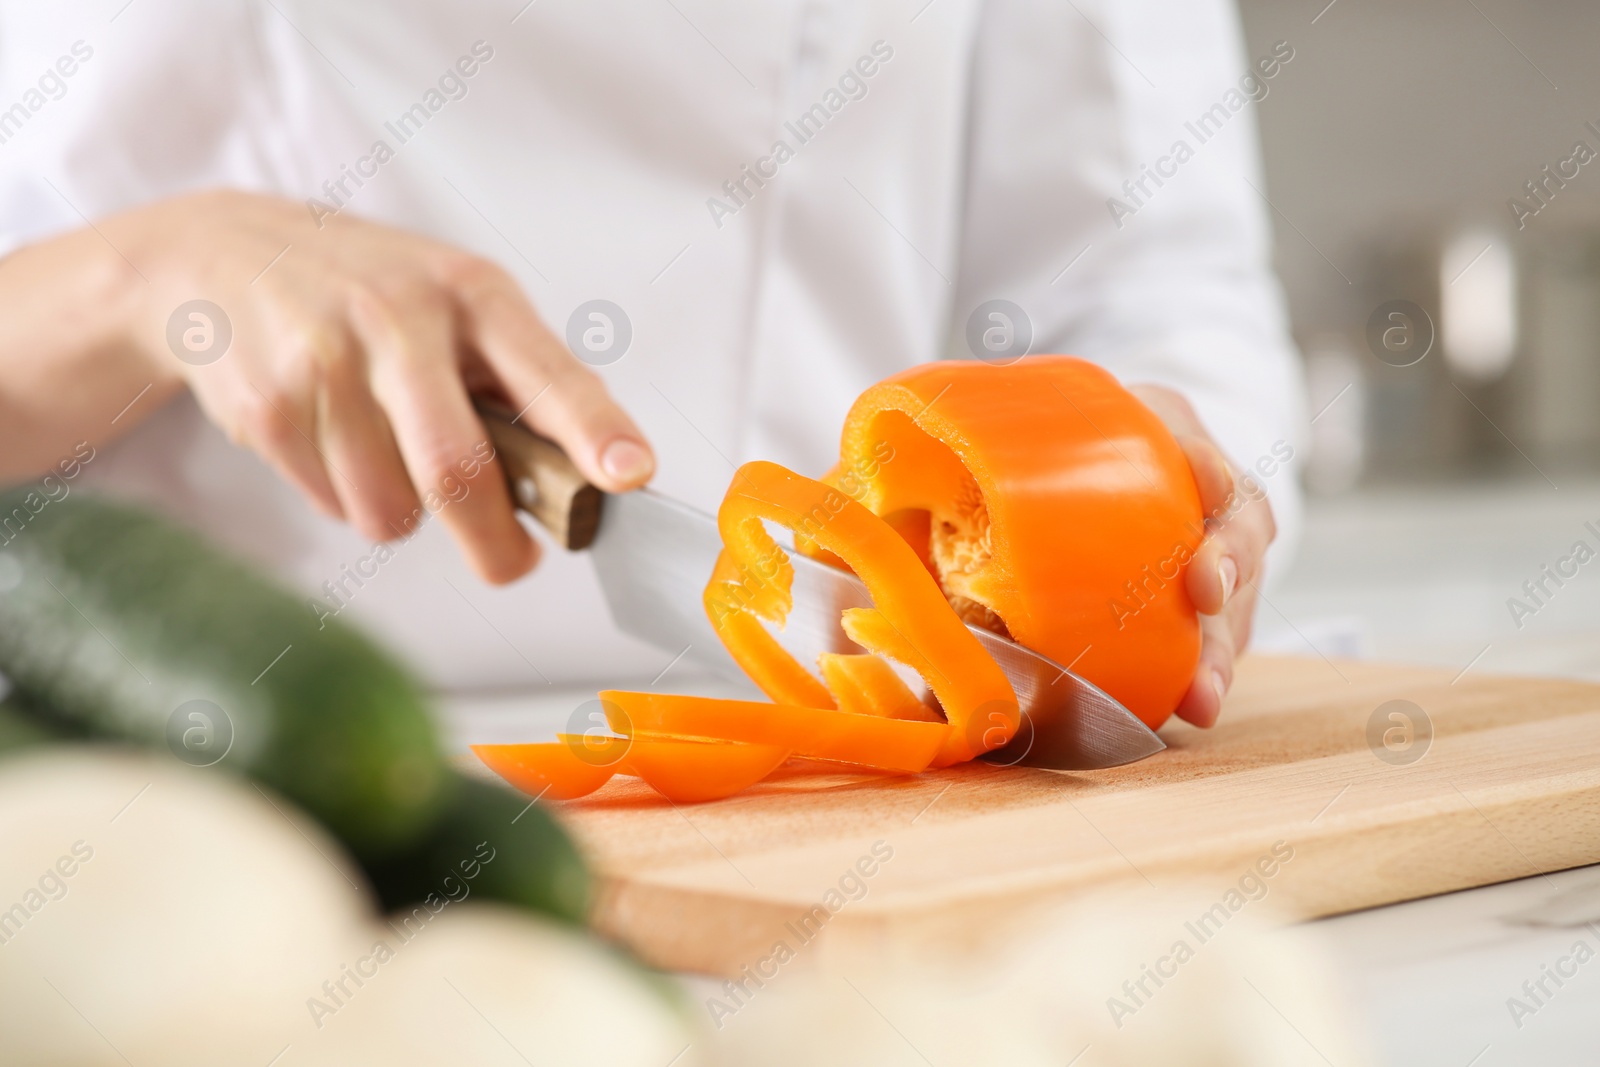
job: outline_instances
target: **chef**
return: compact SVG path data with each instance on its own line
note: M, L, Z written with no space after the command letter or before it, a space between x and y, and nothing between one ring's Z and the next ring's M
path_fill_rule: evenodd
M989 0L388 0L107 0L77 5L0 4L0 481L24 481L77 456L84 485L148 502L278 572L318 611L375 628L437 688L578 686L656 676L670 657L616 631L586 560L539 544L515 515L469 398L498 397L608 492L651 484L710 511L738 463L759 456L817 475L832 463L845 410L865 386L920 361L1066 351L1102 363L1145 398L1181 438L1215 531L1186 578L1203 618L1205 648L1180 716L1209 726L1245 644L1274 531L1291 541L1298 513L1292 461L1303 416L1298 371L1269 259L1253 110L1294 67L1291 42L1248 55L1228 0Z

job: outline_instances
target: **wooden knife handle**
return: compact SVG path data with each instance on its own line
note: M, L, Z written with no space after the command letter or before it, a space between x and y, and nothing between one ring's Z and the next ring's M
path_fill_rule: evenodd
M604 497L603 492L587 481L557 444L513 422L513 416L501 408L481 402L477 406L506 477L514 503L531 514L565 549L580 550L590 546L598 531Z

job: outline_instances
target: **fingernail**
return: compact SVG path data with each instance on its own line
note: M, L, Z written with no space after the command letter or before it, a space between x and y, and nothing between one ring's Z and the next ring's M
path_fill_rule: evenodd
M632 485L647 480L654 470L654 460L651 454L640 442L627 438L617 438L607 445L601 454L600 465L607 475L622 484Z
M1216 670L1212 670L1212 685L1220 702L1226 696L1227 684L1221 671Z
M1221 584L1223 605L1225 605L1234 592L1238 576L1238 570L1237 565L1231 557L1223 557L1218 566L1219 580Z

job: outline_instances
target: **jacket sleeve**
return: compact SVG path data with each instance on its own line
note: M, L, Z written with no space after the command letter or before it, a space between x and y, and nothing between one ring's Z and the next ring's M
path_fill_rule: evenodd
M1078 0L1042 11L1026 0L996 0L987 5L975 51L960 275L953 306L955 355L967 355L967 319L984 300L1005 298L1021 308L1032 331L1031 352L1067 352L1098 361L1129 384L1153 381L1185 394L1242 477L1248 470L1271 498L1280 533L1270 557L1273 571L1283 570L1298 533L1301 508L1296 471L1305 416L1300 362L1289 337L1282 297L1270 264L1268 205L1259 166L1255 111L1278 84L1295 76L1293 42L1282 42L1253 57L1244 56L1236 15L1229 0Z

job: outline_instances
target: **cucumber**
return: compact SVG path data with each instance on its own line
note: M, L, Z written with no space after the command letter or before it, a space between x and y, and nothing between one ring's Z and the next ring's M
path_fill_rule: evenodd
M495 784L466 778L448 767L422 689L395 661L351 626L336 619L319 619L307 604L186 530L141 509L80 493L47 503L34 491L0 492L0 670L12 687L0 704L0 750L76 738L113 739L170 750L186 762L255 778L314 815L352 851L388 907L426 898L484 842L496 853L472 886L481 895L581 922L588 905L589 878L574 845L546 810Z
M430 915L442 909L444 900L458 901L474 894L542 913L580 926L586 921L592 897L592 880L580 852L547 810L497 783L462 776L447 789L448 801L431 827L407 848L379 859L367 858L361 865L382 908L397 913L396 922L419 914L417 907L426 907ZM74 725L23 701L14 691L0 701L0 761L17 751L45 745L94 740Z
M0 700L0 757L16 750L38 746L63 739L62 735L49 724L43 721L34 709L25 708L14 694L8 694L6 698Z
M385 908L403 912L410 903L484 896L582 924L587 917L591 898L591 879L576 846L543 807L499 784L462 776L446 810L427 837L403 855L367 865L367 871Z
M0 534L8 589L0 594L0 668L24 702L63 716L96 734L171 748L180 758L253 776L303 806L362 856L381 855L417 839L442 809L449 781L432 721L420 689L395 662L351 627L331 619L323 629L307 605L188 532L147 512L83 494L45 503L34 490L0 494Z

